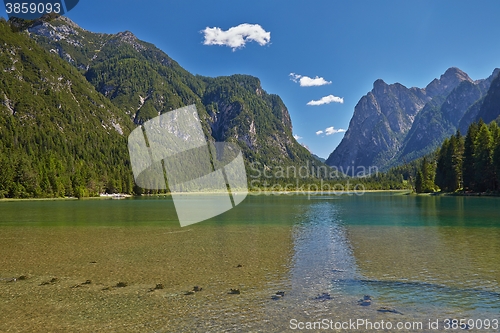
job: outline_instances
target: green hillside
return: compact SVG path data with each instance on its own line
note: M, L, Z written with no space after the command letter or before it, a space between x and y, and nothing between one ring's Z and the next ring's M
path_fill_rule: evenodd
M126 137L132 128L132 123L125 115L89 84L73 66L45 51L23 33L14 33L6 22L2 21L0 25L0 112L0 197L27 197L80 196L97 195L102 190L132 192L133 180L129 165L123 158L127 152Z
M66 18L62 17L47 22L40 21L28 29L34 39L48 51L55 53L76 67L96 89L130 117L135 124L140 124L165 112L187 105L196 104L203 128L208 139L212 141L229 141L237 143L243 150L247 163L257 162L263 170L265 166L312 165L324 165L312 157L310 153L293 138L291 120L287 109L279 96L269 94L262 89L259 79L248 75L236 75L213 78L192 75L162 51L151 44L137 39L130 31L122 32L112 35L95 33L84 30Z
M257 78L245 75L211 78L192 75L155 46L139 40L130 31L113 35L88 32L64 17L52 17L32 22L16 21L15 28L8 22L0 21L0 70L0 166L3 171L0 177L0 197L33 197L92 196L104 192L134 193L134 183L127 148L127 137L132 129L148 120L173 109L192 104L197 106L203 129L209 141L227 141L237 143L242 149L249 172L255 169L262 171L280 167L296 166L325 167L293 138L291 120L285 105L279 97L265 92Z

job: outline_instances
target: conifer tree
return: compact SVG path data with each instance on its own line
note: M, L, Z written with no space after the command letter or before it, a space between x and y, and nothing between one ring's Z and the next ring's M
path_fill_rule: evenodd
M493 152L493 162L495 174L495 180L496 190L500 190L500 140L499 138L497 142L495 142L495 146Z
M450 174L451 172L449 187L448 191L455 191L461 188L462 182L462 166L463 162L464 142L463 138L458 130L456 134L450 138L450 148L448 154L448 159L450 159L451 164Z
M474 175L475 183L474 190L480 192L494 189L494 172L492 156L493 156L493 140L491 134L487 125L483 122L480 126L475 140L474 165Z
M449 139L445 139L439 151L437 161L436 176L435 181L436 185L444 191L450 191L449 186L448 187L451 170L450 146L451 146Z
M472 123L469 127L465 138L464 145L463 161L462 165L463 185L463 190L472 190L475 185L474 157L475 149L475 141L479 126L477 123Z
M416 176L415 187L415 191L418 193L423 193L423 175L421 170L419 169L417 172Z
M415 189L417 193L427 193L434 192L436 188L434 181L435 177L435 169L433 163L428 161L427 157L423 157L420 168L417 172L416 182Z

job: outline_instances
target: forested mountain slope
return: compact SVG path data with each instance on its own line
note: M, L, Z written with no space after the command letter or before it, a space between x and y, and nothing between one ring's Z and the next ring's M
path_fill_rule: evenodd
M102 191L133 193L134 187L127 147L127 137L132 129L150 119L176 108L192 104L196 105L207 139L211 141L228 141L237 143L243 151L247 167L256 162L253 167L261 170L291 166L318 166L323 165L293 138L291 120L287 109L279 96L266 93L261 87L259 79L246 75L212 78L192 75L155 46L139 40L130 31L112 35L88 32L64 17L46 17L41 20L30 22L17 21L14 29L11 22L0 21L0 114L0 166L3 171L0 177L0 197L84 196L95 195Z
M187 105L196 104L207 137L211 140L223 140L237 142L244 151L247 160L257 160L264 165L271 165L296 163L304 166L308 161L317 162L292 136L292 126L287 108L279 96L266 93L261 87L259 79L246 75L235 75L228 77L210 78L192 75L162 51L151 44L138 40L132 33L127 31L112 35L89 32L79 27L67 18L59 17L48 22L40 21L28 29L32 37L47 50L55 53L78 68L91 84L131 118L135 124L139 124L160 114Z
M133 181L127 159L122 158L127 154L126 137L132 128L132 123L126 115L101 94L97 92L73 66L47 52L23 34L13 33L9 25L3 20L0 24L0 167L0 197L58 196L69 195L78 196L96 194L105 188L127 192L132 191Z

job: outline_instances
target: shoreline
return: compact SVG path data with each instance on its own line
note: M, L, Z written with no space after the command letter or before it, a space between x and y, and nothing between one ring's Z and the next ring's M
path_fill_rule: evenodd
M74 197L53 197L31 198L4 198L0 199L0 202L5 202L28 201L62 201L85 200L90 200L113 199L120 199L129 198L135 196L128 194L123 194L106 194L94 197L84 197L80 198Z
M500 193L490 192L436 192L434 193L429 193L429 195L438 196L450 196L469 197L500 197Z
M251 195L255 196L262 195L266 196L273 195L341 195L356 194L361 195L365 193L396 193L400 192L405 195L413 194L410 190L375 190L353 191L311 191L301 190L279 191L261 190L257 191L248 191L247 195ZM0 199L0 202L35 201L62 201L85 200L96 200L119 199L134 198L147 197L172 196L172 193L159 193L157 194L144 194L140 195L120 194L111 194L101 195L97 197L87 197L79 198L75 197L37 198L4 198ZM222 195L228 192L184 192L177 194L186 195ZM235 193L239 193L237 190Z

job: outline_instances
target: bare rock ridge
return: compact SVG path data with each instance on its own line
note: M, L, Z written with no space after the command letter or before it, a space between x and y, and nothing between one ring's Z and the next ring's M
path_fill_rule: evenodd
M425 87L426 96L433 97L440 95L446 95L449 93L463 81L473 82L467 74L459 69L455 67L450 67L439 79L435 79Z
M424 88L408 88L398 83L388 84L379 79L374 82L373 89L366 95L362 97L356 106L346 134L340 144L329 156L326 163L339 169L376 167L381 170L416 159L436 149L444 139L459 129L463 131L474 121L482 117L489 121L498 118L500 111L500 81L498 77L499 69L495 69L492 75L486 79L474 81L464 72L452 66L439 79L435 79ZM497 106L487 108L485 104Z

